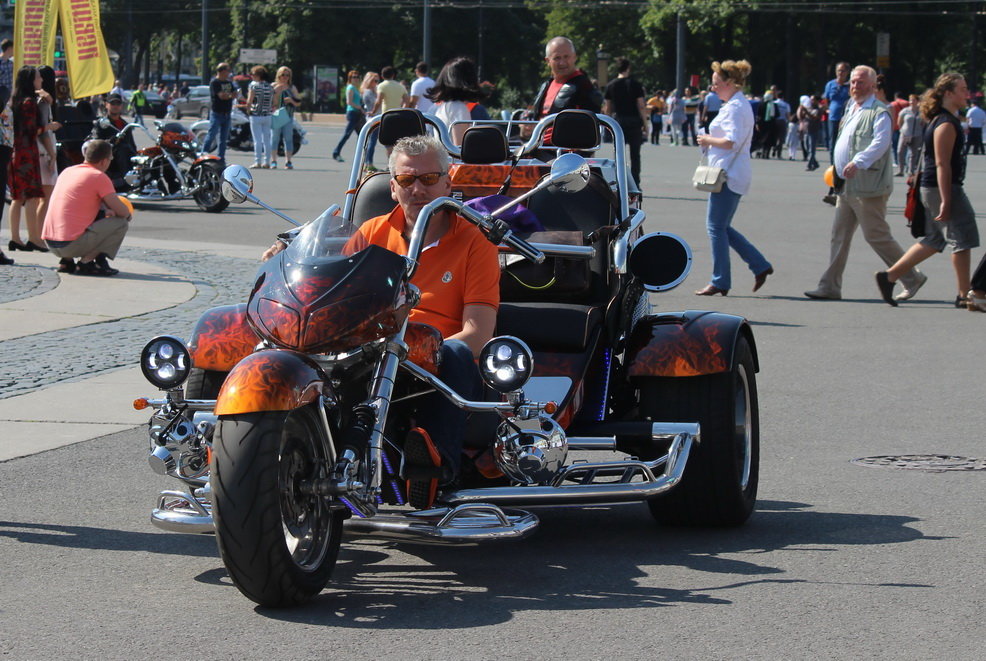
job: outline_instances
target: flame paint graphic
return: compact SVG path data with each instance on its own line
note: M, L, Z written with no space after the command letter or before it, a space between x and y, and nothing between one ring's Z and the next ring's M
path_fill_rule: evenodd
M510 167L506 165L454 164L449 167L449 172L453 189L457 193L461 193L465 199L495 194L503 183L510 171ZM549 169L545 166L522 165L515 168L511 175L510 195L515 196L533 188L541 177L548 173Z
M719 320L700 317L683 323L638 324L631 336L627 353L631 357L627 373L629 377L648 376L686 377L721 373L728 369L728 354L726 348L732 335L729 328Z
M301 354L280 350L268 350L255 353L245 358L233 368L223 385L217 398L216 415L226 415L262 411L281 411L292 410L313 401L323 392L324 376L316 365Z
M259 342L259 338L246 321L246 304L240 304L213 308L205 312L198 321L193 331L188 347L195 367L208 370L229 371L241 360L252 352L254 348Z
M424 323L410 322L405 333L405 342L409 348L408 359L415 364L433 374L438 374L440 351L443 339L440 332L434 327Z

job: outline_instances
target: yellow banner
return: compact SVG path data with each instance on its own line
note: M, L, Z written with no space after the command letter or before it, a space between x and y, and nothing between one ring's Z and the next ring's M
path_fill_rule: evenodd
M114 85L114 75L100 28L99 7L99 0L48 0L53 5L60 7L61 29L66 57L68 78L73 98L79 98L108 92Z
M14 50L14 59L18 67L26 65L39 66L44 64L53 65L58 6L61 0L21 0L15 4Z

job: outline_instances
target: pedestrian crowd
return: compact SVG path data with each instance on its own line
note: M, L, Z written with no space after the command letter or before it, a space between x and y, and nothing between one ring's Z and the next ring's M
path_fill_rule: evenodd
M746 60L714 62L705 90L696 85L647 95L624 57L616 61L616 77L601 89L578 65L575 44L564 36L548 41L543 57L551 74L534 94L525 119L535 120L571 107L609 114L620 126L629 152L630 176L639 191L642 144L696 146L702 150L704 167L723 173L720 184L710 189L705 221L712 253L712 277L698 295L727 295L731 288L730 251L735 251L753 274L755 292L775 270L769 260L733 224L734 213L753 181L752 158L800 160L808 171L820 170L819 149L828 149L830 191L823 199L835 207L828 264L808 299L841 299L843 275L856 227L887 268L875 274L879 294L890 306L911 299L928 280L917 264L949 248L956 279L956 306L986 311L986 257L971 274L971 251L980 245L975 215L963 188L966 156L984 154L982 94L972 96L962 75L946 74L922 95L897 93L889 100L884 78L871 68L839 61L821 93L806 93L788 100L777 86L747 94L751 66ZM116 223L110 242L96 252L70 245L104 218L125 219L130 216L97 195L94 219L46 222L52 206L61 212L79 184L58 186L59 173L73 163L90 169L67 178L104 192L103 150L83 152L81 139L69 129L105 116L106 128L91 137L107 139L127 123L121 114L126 108L140 124L149 109L148 86L141 82L126 102L119 80L107 96L73 103L64 80L57 80L51 67L23 67L13 74L13 43L5 39L0 58L0 167L6 168L11 199L9 251L52 251L61 258L59 271L107 275L127 225ZM469 121L490 118L484 104L490 89L479 82L475 62L464 56L448 61L434 80L426 63L420 61L410 84L398 80L397 69L388 64L375 71L348 70L343 94L346 125L330 156L341 163L343 148L370 118L394 108L414 108L442 119L454 144L460 143ZM246 110L254 148L254 168L277 168L277 145L284 144L284 169L293 169L294 116L302 101L289 67L281 66L273 77L265 66L254 66L245 90L233 83L231 65L220 62L210 83L209 128L202 146L224 160L235 106ZM909 198L922 217L912 221L916 243L905 251L893 236L885 216L895 177L906 178ZM189 92L187 84L156 88L166 104ZM371 132L366 146L365 169L372 173L377 133ZM70 162L55 150L56 137L63 148L76 150ZM0 265L14 263L1 250Z

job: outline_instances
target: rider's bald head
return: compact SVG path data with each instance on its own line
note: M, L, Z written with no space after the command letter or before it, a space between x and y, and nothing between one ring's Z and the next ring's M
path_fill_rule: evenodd
M574 54L576 53L574 43L569 38L562 36L554 37L546 44L545 51L545 57L550 58L553 49L564 48L562 49L569 50Z

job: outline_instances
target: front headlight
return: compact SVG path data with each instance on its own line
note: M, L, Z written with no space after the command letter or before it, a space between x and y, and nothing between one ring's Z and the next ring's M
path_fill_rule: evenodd
M524 386L531 376L533 369L533 358L531 350L524 342L514 336L500 336L492 339L484 346L480 353L479 364L481 375L485 383L492 388L502 393L507 393L519 390Z
M182 385L189 375L191 366L190 353L181 339L171 336L160 336L151 340L144 348L141 353L140 364L142 372L149 382L156 387L163 390L173 390Z

